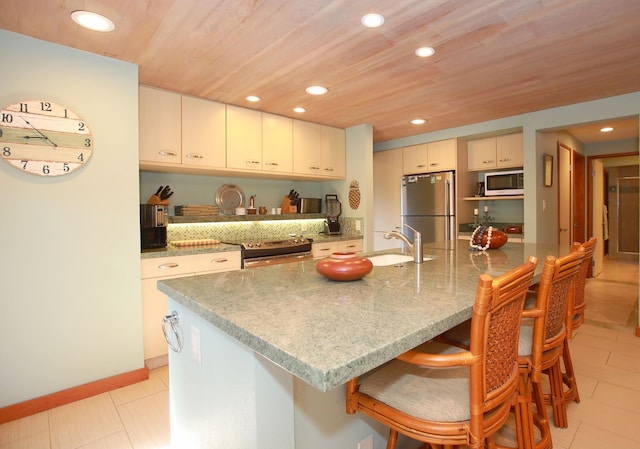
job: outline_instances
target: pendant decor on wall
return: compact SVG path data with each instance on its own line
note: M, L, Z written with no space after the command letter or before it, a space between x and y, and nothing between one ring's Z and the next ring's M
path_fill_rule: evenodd
M358 209L360 202L361 198L361 194L359 188L359 182L353 179L350 184L349 193L349 204L352 210Z

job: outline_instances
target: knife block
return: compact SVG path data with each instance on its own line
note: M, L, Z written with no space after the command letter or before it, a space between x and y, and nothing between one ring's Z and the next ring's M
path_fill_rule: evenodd
M286 214L297 213L297 207L296 205L292 205L290 200L288 196L284 196L280 206L282 214Z

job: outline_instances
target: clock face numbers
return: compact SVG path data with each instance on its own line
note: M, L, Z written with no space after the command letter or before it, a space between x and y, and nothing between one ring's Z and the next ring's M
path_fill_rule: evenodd
M0 110L0 152L5 161L19 170L42 176L56 176L68 174L83 167L92 155L93 149L93 139L89 128L85 121L69 109L46 100L34 100L15 103Z

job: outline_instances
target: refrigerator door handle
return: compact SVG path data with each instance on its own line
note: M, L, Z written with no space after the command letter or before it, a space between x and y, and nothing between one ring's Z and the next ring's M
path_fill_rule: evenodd
M446 180L445 181L445 215L451 215L450 199L451 185L450 181Z

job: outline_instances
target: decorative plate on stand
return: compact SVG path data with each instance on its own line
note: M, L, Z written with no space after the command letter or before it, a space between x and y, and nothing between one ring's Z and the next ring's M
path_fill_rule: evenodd
M224 184L217 190L215 198L216 203L223 212L229 215L235 214L235 209L238 207L243 207L245 202L245 195L241 188L234 184Z

